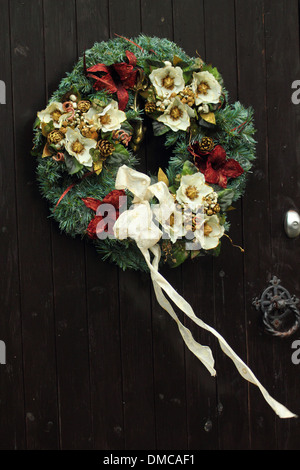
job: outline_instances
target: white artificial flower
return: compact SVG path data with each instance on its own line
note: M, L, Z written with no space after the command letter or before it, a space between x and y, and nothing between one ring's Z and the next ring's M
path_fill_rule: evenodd
M164 112L164 114L158 117L156 120L163 123L169 127L175 132L179 130L186 130L190 125L190 117L194 117L194 110L187 105L182 103L178 97L175 97Z
M174 244L177 239L185 236L188 230L185 228L183 214L182 210L178 210L175 203L173 196L169 193L169 197L165 199L163 203L152 205L151 208L156 220L160 223L162 227L164 232L162 238L165 239L170 239Z
M100 128L99 111L97 111L94 107L90 107L90 109L85 113L83 113L82 118L86 123L96 128L96 130L99 130Z
M126 121L126 114L122 111L118 109L118 104L116 101L112 100L103 110L102 112L97 111L95 108L91 107L88 112L83 115L84 119L86 120L95 126L97 130L101 129L105 132L110 132L114 130L117 130L121 128L121 123Z
M205 214L202 226L193 233L196 239L200 244L202 249L207 250L213 249L217 247L219 243L220 238L224 235L224 227L220 224L219 219L217 215L207 216Z
M197 106L203 104L218 104L219 100L222 90L221 86L219 83L211 73L207 71L202 71L204 72L193 73L193 77L192 88L194 92L195 96L195 103Z
M161 97L168 97L173 94L177 94L184 89L185 85L182 69L179 67L174 67L170 65L166 65L165 67L156 69L153 70L149 77L151 82L154 86L158 96Z
M205 178L203 174L199 172L192 175L186 175L182 176L180 186L176 193L176 197L178 202L182 204L187 204L192 211L196 211L199 209L203 208L204 204L203 198L209 194L213 192L213 188L209 186L205 183Z
M37 113L37 115L40 120L41 124L47 124L52 121L55 128L60 128L61 126L62 121L67 118L70 114L65 113L62 103L58 102L51 102L47 107L47 108Z
M93 163L92 157L89 152L91 148L96 148L97 142L93 139L83 137L79 130L77 129L74 130L68 127L65 138L65 148L69 154L75 157L79 163L87 167L92 167Z
M181 239L186 235L187 231L186 226L185 228L184 220L182 212L175 208L168 219L164 220L161 224L164 230L164 234L163 238L169 238L173 244L179 239Z

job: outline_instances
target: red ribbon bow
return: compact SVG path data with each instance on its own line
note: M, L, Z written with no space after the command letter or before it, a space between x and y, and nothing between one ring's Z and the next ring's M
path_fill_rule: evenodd
M102 63L97 64L87 69L87 76L95 79L94 87L96 90L100 90L104 89L110 93L117 93L120 110L124 111L128 102L128 93L127 89L133 88L136 82L138 71L133 69L136 65L137 61L135 54L127 50L126 55L128 63L124 62L116 63L110 66L107 66ZM104 73L104 75L95 75L96 72Z

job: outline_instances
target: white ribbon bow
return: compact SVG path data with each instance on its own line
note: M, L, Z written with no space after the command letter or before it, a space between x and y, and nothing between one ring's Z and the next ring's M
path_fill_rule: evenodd
M191 351L204 365L212 376L216 375L212 350L207 346L203 346L194 339L189 329L180 322L173 308L163 292L197 325L213 334L218 340L221 348L226 355L231 358L242 377L258 387L267 402L280 418L298 417L270 396L266 389L262 386L248 366L242 361L218 332L198 318L189 304L168 282L158 271L161 251L158 243L163 233L153 219L154 213L150 206L149 200L156 196L163 214L167 221L174 209L174 200L165 183L161 182L151 185L151 179L146 175L124 165L118 169L115 186L117 190L128 189L134 196L133 207L121 214L114 225L114 235L121 240L129 237L134 239L143 255L148 266L157 300L161 307L165 309L176 322L185 344ZM151 263L150 251L154 255Z

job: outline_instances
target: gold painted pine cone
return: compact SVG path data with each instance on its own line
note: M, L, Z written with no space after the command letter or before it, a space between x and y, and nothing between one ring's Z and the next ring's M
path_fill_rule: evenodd
M115 148L115 146L110 142L107 140L103 139L99 141L97 146L100 152L100 155L105 158L109 157L114 152Z

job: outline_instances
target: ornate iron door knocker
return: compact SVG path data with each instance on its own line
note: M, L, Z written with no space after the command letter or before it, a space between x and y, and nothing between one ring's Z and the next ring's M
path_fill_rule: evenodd
M257 310L261 310L263 314L263 321L266 331L274 336L283 337L287 337L293 334L300 327L300 313L297 307L299 300L295 295L292 296L280 283L282 282L275 276L270 280L270 284L262 294L260 299L256 297L253 301L253 304Z

